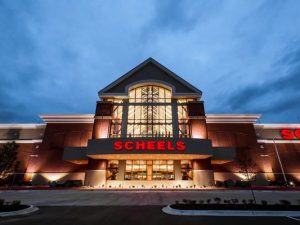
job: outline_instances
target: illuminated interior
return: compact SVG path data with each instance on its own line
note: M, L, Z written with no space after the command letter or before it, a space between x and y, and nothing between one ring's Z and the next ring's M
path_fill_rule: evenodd
M146 160L126 160L125 181L126 180L146 180L147 178L147 169Z
M190 126L188 116L187 104L181 103L179 103L178 106L178 119L179 133L179 137L182 137L186 138L191 137ZM179 100L178 102L180 102Z
M174 169L173 160L154 160L153 162L153 166L152 179L155 180L174 180Z
M173 135L172 115L171 98L171 91L165 88L156 86L144 86L136 88L129 91L129 105L128 114L127 137L172 137Z
M112 117L110 133L110 137L113 138L117 138L121 137L121 130L122 120L123 106L120 104L114 104L113 107Z
M173 160L126 160L125 180L174 180L174 169Z

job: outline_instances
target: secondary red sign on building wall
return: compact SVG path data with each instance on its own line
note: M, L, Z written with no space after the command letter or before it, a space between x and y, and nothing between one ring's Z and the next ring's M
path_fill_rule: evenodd
M283 139L288 140L296 139L300 139L300 129L282 129L280 132Z

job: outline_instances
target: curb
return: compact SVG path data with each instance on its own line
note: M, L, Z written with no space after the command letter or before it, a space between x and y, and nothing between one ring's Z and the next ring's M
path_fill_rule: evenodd
M173 215L186 216L248 216L258 216L265 217L263 216L280 217L284 217L288 216L295 217L300 217L300 211L258 211L252 210L254 211L238 210L179 210L171 208L170 205L167 206L163 208L162 207L162 211L167 214Z
M38 210L39 210L39 208L35 206L31 205L29 205L31 206L25 209L15 211L7 212L0 212L0 217L4 217L15 216L24 215L32 213Z

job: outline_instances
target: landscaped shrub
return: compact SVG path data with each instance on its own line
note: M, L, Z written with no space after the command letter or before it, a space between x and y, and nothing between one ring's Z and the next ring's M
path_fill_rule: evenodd
M13 206L19 206L21 203L21 201L19 200L13 200L11 204Z
M251 199L247 201L250 203L248 204L253 204L255 202L253 201L255 200Z
M227 187L234 187L235 186L235 182L231 179L226 180L224 182L224 186Z
M269 203L265 200L261 200L261 204L265 206Z
M244 199L243 198L242 203L246 205L247 203L248 202Z
M279 201L281 205L283 205L287 206L292 205L290 204L292 203L287 200L281 200Z
M239 202L239 200L237 199L231 199L231 202L234 204L238 204Z
M183 199L183 203L188 204L196 204L196 200L191 200Z
M215 200L214 201L218 204L220 204L221 200L221 198L217 197L213 199Z
M207 199L206 202L208 204L210 204L211 200L212 199Z
M251 186L251 182L249 181L243 181L237 180L235 184L236 187L247 188L245 187L250 187Z
M204 204L204 200L199 200L199 204Z
M217 188L218 187L222 187L223 186L223 182L222 181L218 181L218 179L215 184Z

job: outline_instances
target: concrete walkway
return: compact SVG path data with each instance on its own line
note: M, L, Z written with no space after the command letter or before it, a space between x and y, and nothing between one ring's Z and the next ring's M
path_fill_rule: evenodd
M0 191L0 199L5 199L6 201L19 200L26 204L32 204L38 206L70 206L68 205L85 206L89 205L93 206L142 205L161 205L165 206L169 204L173 204L177 200L181 201L183 199L198 200L214 199L215 197L219 197L223 199L245 199L252 199L251 191L243 190L209 191L205 190L201 191L127 191L114 191L68 190L19 190L17 191ZM274 203L284 199L289 201L293 204L300 204L300 192L296 191L255 191L255 195L258 202L262 200L266 200L270 203Z

